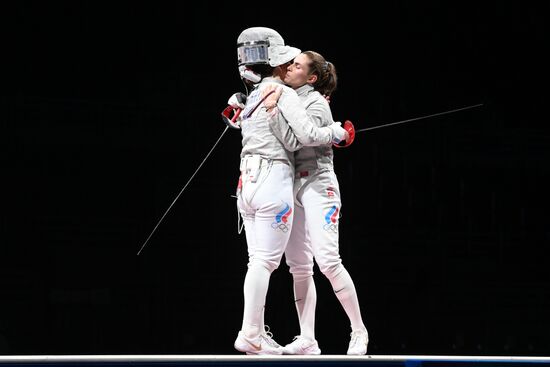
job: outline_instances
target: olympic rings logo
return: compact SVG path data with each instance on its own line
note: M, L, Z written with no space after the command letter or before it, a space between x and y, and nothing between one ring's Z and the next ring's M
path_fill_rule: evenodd
M271 225L273 229L283 231L281 232L285 233L289 231L289 226L283 223L279 223L275 222Z
M336 224L330 223L323 225L323 229L328 232L338 233L338 225Z

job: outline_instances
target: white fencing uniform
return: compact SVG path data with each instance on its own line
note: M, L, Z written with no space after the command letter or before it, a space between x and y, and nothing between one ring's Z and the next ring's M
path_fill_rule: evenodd
M343 265L339 254L338 227L341 205L339 185L333 166L333 155L331 143L316 147L305 147L295 152L295 179L294 183L295 207L292 232L285 253L286 260L294 279L295 298L301 329L301 335L314 340L314 327L316 294L313 277L314 258L322 273L329 279L337 296L350 319L352 330L366 330L361 318L356 292L352 279ZM310 85L306 84L296 90L312 119L322 127L332 123L332 117L327 100ZM299 146L299 142L289 139L288 148L293 150Z
M323 274L341 263L338 247L338 221L341 204L339 186L333 167L333 155L331 143L315 147L304 147L294 153L295 172L294 193L296 206L304 220L299 220L295 217L295 227L286 252L287 261L292 273L296 272L309 274L313 274L313 254ZM306 84L296 90L312 119L321 126L325 126L333 122L328 103L320 93L314 90L312 86Z
M256 87L248 98L246 106L242 113L243 119L241 123L242 138L240 189L237 193L237 205L244 222L249 256L248 269L244 285L245 302L242 331L249 338L263 332L263 311L270 275L279 265L291 232L294 205L293 184L294 173L291 154L285 147L289 142L281 142L282 136L291 136L303 145L328 144L333 140L333 130L329 127L319 127L311 119L302 105L295 91L283 85L278 79L265 78ZM279 112L275 123L263 105L256 107L261 100L261 93L264 87L277 82L283 90L278 102ZM272 126L277 126L274 133ZM294 135L289 133L291 127Z

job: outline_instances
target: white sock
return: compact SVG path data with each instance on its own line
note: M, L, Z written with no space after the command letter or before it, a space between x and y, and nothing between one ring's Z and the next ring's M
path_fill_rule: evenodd
M315 322L315 310L317 298L315 285L313 276L309 275L304 278L300 276L294 276L294 297L300 325L300 336L315 340L314 326Z
M352 279L348 272L343 265L340 265L338 274L330 280L332 287L337 297L344 309L350 321L352 330L360 330L367 331L362 319L358 299L355 287Z
M271 274L269 270L260 264L252 264L248 269L244 283L244 307L242 328L241 329L246 336L250 338L255 338L263 332L263 312Z

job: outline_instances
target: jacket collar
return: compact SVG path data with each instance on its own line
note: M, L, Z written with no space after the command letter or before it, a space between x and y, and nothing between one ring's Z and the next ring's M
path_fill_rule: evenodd
M314 87L311 85L306 83L302 86L296 89L295 90L297 94L301 96L309 94L310 92L314 90Z

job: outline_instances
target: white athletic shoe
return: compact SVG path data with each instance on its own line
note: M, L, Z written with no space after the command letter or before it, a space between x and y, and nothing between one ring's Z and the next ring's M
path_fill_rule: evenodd
M301 336L295 336L292 342L282 347L283 351L283 354L294 355L320 355L321 351L316 340L312 340Z
M270 332L270 328L268 325L264 325L264 331L263 335L271 340L270 344L277 347L282 347L281 345L276 342L273 338L273 334Z
M347 355L365 355L367 352L368 340L369 342L368 334L366 331L360 330L354 330L350 335L351 337L348 348Z
M265 354L278 355L282 354L282 348L270 337L265 333L261 334L255 338L250 338L246 337L242 331L239 331L238 335L234 343L235 349L241 352L248 354L253 354L258 355Z

